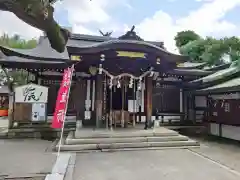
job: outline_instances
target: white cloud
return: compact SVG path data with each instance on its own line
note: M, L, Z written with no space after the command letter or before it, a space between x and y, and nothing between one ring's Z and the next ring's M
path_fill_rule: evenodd
M73 25L72 30L72 32L81 32L81 34L96 35L97 35L97 32L93 31L92 31L89 29L88 29L81 25Z
M0 35L4 33L11 35L17 34L22 36L22 37L27 39L32 38L39 37L40 33L41 34L43 33L39 30L27 24L18 18L12 13L3 11L0 11Z
M68 12L68 16L69 22L73 25L81 23L86 23L93 22L102 23L107 21L110 20L110 16L104 11L104 9L107 5L107 0L99 0L95 1L85 0L63 0L65 1L60 1L54 6L57 8L65 10Z
M200 1L205 1L203 5L198 9L189 13L189 15L185 17L181 17L177 19L173 19L170 15L162 11L161 10L157 12L151 17L145 19L137 25L137 29L140 35L144 38L148 40L163 40L166 46L169 51L176 52L175 42L174 41L174 37L176 33L182 30L193 30L203 36L212 35L222 34L223 36L227 34L228 35L235 32L237 30L237 26L223 19L226 14L231 10L240 4L240 0L197 0Z
M113 22L112 17L107 13L107 9L121 6L130 9L132 8L130 4L128 4L127 0L91 0L93 1L87 0L63 0L65 1L58 2L55 6L56 8L64 10L68 12L68 19L71 25L76 27L75 30L78 30L77 26L80 26L80 29L83 25L91 23L97 23L100 27L105 26L111 24L111 28L112 26L115 31L116 27L116 26ZM73 31L76 32L81 33L83 32L77 31ZM110 29L108 26L107 28L103 28L106 29Z
M227 35L235 33L238 27L235 25L225 20L224 17L227 13L240 4L240 0L194 0L196 1L200 1L204 4L198 9L189 13L187 16L175 19L165 12L161 10L157 11L152 17L148 17L142 20L136 27L136 29L141 37L147 40L160 41L164 41L166 47L171 51L176 52L174 37L178 31L191 29L203 36L216 34ZM68 12L66 15L75 33L92 34L98 34L98 32L87 28L90 23L95 25L105 32L113 30L115 34L119 35L132 28L125 24L120 24L114 21L113 17L107 13L110 8L123 8L132 9L127 0L65 0L63 1L59 1L55 4L55 8L62 13L63 10ZM14 14L7 12L0 12L0 34L6 32L10 34L19 34L26 38L35 37L39 36L41 32L18 19Z
M59 9L57 10L66 10L68 13L68 19L72 27L73 25L73 32L76 33L81 33L85 34L85 32L89 32L89 34L99 34L98 29L103 30L101 31L106 32L113 31L114 35L121 31L121 25L112 18L110 14L106 13L109 9L118 8L124 8L124 10L129 9L127 10L132 10L133 7L127 2L130 0L91 0L93 1L87 0L66 0L59 2L58 2L55 7ZM89 24L93 25L94 24L96 28L94 32L91 30L86 28L86 25L90 25Z
M86 0L65 0L63 1L58 1L54 5L56 9L60 11L60 12L64 10L68 12L66 15L72 27L73 32L89 34L97 34L83 26L88 23L92 23L107 24L111 20L111 16L104 11L108 8L117 7L115 6L121 5L131 10L131 6L127 2L127 0L113 0L115 1L107 0L92 0L94 1ZM41 31L28 25L18 18L12 13L8 12L0 11L0 35L4 33L8 33L9 35L18 34L24 38L30 38L39 37L42 33ZM110 29L109 27L104 29Z

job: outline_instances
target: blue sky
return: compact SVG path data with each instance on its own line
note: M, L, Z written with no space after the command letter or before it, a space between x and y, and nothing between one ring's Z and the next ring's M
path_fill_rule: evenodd
M151 16L157 11L161 9L161 10L166 12L170 14L170 15L174 17L185 16L191 11L193 11L201 6L205 2L201 2L193 0L181 0L183 1L177 0L151 0L151 4L147 2L149 2L150 1L142 0L130 0L128 3L129 6L124 5L115 7L111 9L110 8L106 10L112 17L113 18L120 23L125 24L135 24L139 22L143 19L147 17ZM70 26L67 15L68 11L64 10L56 9L55 16L58 21L62 24L66 26ZM233 16L229 16L230 20L234 15L231 15ZM127 17L132 17L130 18L125 18Z
M218 37L240 35L239 26L240 28L240 19L238 18L240 9L240 0L91 0L63 0L57 2L55 5L55 17L60 24L67 27L71 27L74 33L93 34L99 34L98 30L100 29L104 31L113 31L113 36L118 36L123 34L130 29L132 25L136 25L136 31L143 39L157 41L164 41L165 45L169 51L175 51L176 47L174 45L174 37L178 31L187 30L193 30L202 36L211 36ZM42 32L25 24L13 15L5 12L0 12L0 20L0 34L4 32L12 34L16 34L16 33L29 38L39 36Z
M136 25L136 29L140 36L147 40L164 41L167 47L170 51L175 51L174 40L173 42L174 37L178 31L191 29L203 36L213 36L217 37L239 35L238 29L240 26L240 21L237 14L240 9L240 0L147 0L92 0L92 2L86 1L83 0L74 6L73 8L71 2L75 0L65 0L66 2L56 6L56 17L62 25L72 27L74 32L90 34L98 34L98 29L102 29L104 31L109 31L113 30L113 35L118 36L127 31L132 25ZM72 20L78 16L78 19ZM82 17L85 21L80 20ZM78 5L80 9L76 8Z

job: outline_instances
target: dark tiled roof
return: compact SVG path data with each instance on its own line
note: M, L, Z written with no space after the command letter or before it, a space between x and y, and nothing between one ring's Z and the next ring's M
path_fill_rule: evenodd
M17 56L8 56L2 55L1 50L0 53L0 64L6 67L15 68L31 68L29 69L34 68L32 69L44 68L53 69L57 67L58 68L63 68L67 67L67 64L61 61L43 61L34 59L30 59Z
M0 46L0 50L4 52L6 55L11 56L21 56L27 58L33 59L42 60L43 58L52 60L52 59L56 60L59 59L68 60L69 58L69 56L66 48L63 53L58 53L58 52L51 48L49 41L45 38L46 39L42 39L36 48L30 49L17 49Z
M222 79L232 75L240 71L240 69L237 67L232 67L222 70L216 72L212 74L196 80L192 81L192 83L200 82L207 83Z
M104 36L89 35L81 34L72 34L70 38L70 40L74 40L77 41L75 40L80 41L78 40L87 41L92 41L93 43L96 42L102 42L111 40L115 40L119 38ZM145 41L145 42L156 45L157 46L161 47L165 49L164 47L164 43L159 41Z
M178 68L187 68L185 69L190 68L198 68L203 66L207 63L199 63L189 62L185 62L180 64L179 63Z
M0 50L2 50L6 55L11 56L21 56L26 58L42 60L68 60L69 58L67 47L63 53L59 53L50 47L50 46L49 42L47 38L41 38L40 42L36 48L30 49L16 49L5 47L0 46ZM114 43L125 43L143 45L151 47L156 49L157 50L162 51L166 54L176 56L176 57L187 58L187 57L179 55L173 54L158 46L145 41L124 40L112 39L107 41L99 42L94 41L84 40L69 39L67 46L69 47L86 48L84 49L89 48L98 47Z
M8 57L0 59L0 62L11 62L15 63L13 62L26 63L24 62L29 63L36 63L51 64L61 64L65 62L57 61L44 61L32 59L30 59L14 56L8 56Z
M209 71L207 70L212 71L222 70L230 67L231 63L226 63L228 64L224 64L212 67L206 67L203 69Z
M73 34L68 41L67 46L67 47L71 47L83 49L88 49L96 47L111 46L111 44L125 43L130 44L142 46L149 47L156 50L156 53L158 50L160 54L161 52L171 59L172 58L168 56L173 56L173 61L179 61L183 62L189 59L185 56L177 55L178 54L173 54L169 52L163 48L163 43L161 42L138 41L134 40L118 40L120 39L104 36L79 35ZM39 41L39 43L37 47L32 49L16 49L4 47L0 46L0 50L1 50L8 56L18 56L31 59L42 60L48 61L49 60L60 61L64 61L69 60L69 57L68 52L66 47L64 53L59 53L53 49L52 49L48 40L46 37L41 37Z
M148 42L146 41L129 40L125 40L113 39L107 41L99 42L86 41L80 40L81 41L72 40L70 39L67 44L68 47L72 47L87 48L99 47L104 46L109 44L124 43L128 44L145 45L151 47L152 47L158 50L163 51L166 53L175 55L179 56L183 56L181 55L174 54L169 52L163 48L156 45Z
M200 92L224 92L237 91L235 90L239 91L240 89L240 78L238 77L220 84L210 87L203 89L197 91Z
M170 73L178 75L182 75L197 76L204 76L214 73L210 71L206 71L198 69L175 69L169 72Z

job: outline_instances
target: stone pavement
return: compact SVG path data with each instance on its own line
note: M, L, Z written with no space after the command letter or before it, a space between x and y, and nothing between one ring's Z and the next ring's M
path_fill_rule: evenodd
M201 148L192 149L192 151L193 151L205 157L215 161L221 164L237 171L240 172L240 144L235 142L226 140L222 141L212 141L214 140L209 141L198 139L195 140L202 142L200 143L202 144Z
M3 137L5 137L8 131L8 126L9 122L7 118L8 117L0 117L0 138Z
M0 177L6 175L15 177L29 175L31 174L33 176L41 174L45 175L51 173L54 164L56 160L56 155L47 149L51 148L52 142L48 141L30 139L28 140L12 140L0 140Z
M199 180L203 179L206 180L240 180L240 147L233 145L202 141L202 145L200 148L186 149L175 149L152 151L131 151L107 153L97 153L77 154L75 165L75 169L73 173L73 180L91 180L95 179L102 180L118 180L123 179L128 180L144 180L151 179L174 180L176 179L181 180L186 180L190 179Z

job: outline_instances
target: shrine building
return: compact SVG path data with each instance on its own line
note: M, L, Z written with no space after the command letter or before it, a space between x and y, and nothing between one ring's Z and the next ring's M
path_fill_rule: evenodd
M32 49L16 49L0 46L2 54L0 60L1 67L27 71L31 76L29 82L48 87L47 113L48 121L51 121L55 108L55 104L59 87L64 69L74 64L75 68L68 105L66 122L71 121L81 121L83 127L108 128L134 127L139 124L145 129L164 124L177 122L180 124L186 124L190 121L196 123L196 118L199 112L202 118L205 110L196 111L195 106L195 90L203 84L201 80L226 67L219 67L204 69L205 63L191 63L188 57L171 53L166 50L163 42L151 41L145 41L137 35L133 28L122 36L115 38L104 36L97 36L78 34L72 34L63 53L59 53L52 49L46 36L41 37L36 48ZM22 115L15 116L13 120L20 123L31 120L24 112Z

